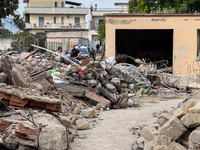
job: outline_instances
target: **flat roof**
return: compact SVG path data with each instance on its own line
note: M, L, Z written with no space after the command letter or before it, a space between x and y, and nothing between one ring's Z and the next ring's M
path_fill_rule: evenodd
M122 5L127 5L129 3L114 3L115 6Z
M103 16L120 17L120 16L124 17L128 16L126 17L137 16L151 16L149 17L154 16L200 16L200 13L184 13L182 14L178 13L180 14L176 13L177 14L169 13L145 13L147 14L141 13L108 13L110 14L104 14Z
M82 5L82 3L80 3L69 1L64 2L67 4L78 6Z

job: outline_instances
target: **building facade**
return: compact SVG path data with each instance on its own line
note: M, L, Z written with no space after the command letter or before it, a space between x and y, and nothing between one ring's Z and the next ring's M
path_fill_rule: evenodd
M195 61L200 50L200 14L105 14L106 24L106 57L114 56L115 57L119 54L126 54L133 57L138 58L146 58L151 59L155 61L163 60L167 60L173 68L173 74L188 75L200 74L198 65L199 61Z
M105 14L112 13L127 13L128 11L128 7L127 3L115 3L113 4L119 8L110 9L112 8L103 9L101 8L97 8L97 4L95 4L95 8L91 9L90 9L89 13L88 30L89 28L88 37L89 43L95 50L95 46L99 43L100 45L100 41L96 40L97 36L98 36L97 29L100 23L102 23L105 19L103 15Z
M38 33L45 33L46 31L50 31L71 30L75 30L86 29L86 26L85 17L88 13L89 8L82 8L80 3L62 0L25 0L22 2L27 3L27 7L24 8L24 12L25 22L26 25L25 29L30 31L30 32L35 34Z

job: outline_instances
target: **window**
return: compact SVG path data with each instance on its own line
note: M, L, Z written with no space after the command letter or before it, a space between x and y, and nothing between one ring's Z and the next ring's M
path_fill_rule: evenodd
M80 17L75 17L75 26L80 26Z
M101 19L99 20L99 24L103 23L103 21L105 20Z
M61 7L64 7L64 2L61 2Z
M56 23L56 17L54 17L54 23Z
M55 7L57 7L57 2L55 2Z
M61 20L61 24L64 25L64 17L62 17Z
M39 17L39 27L44 27L44 17Z

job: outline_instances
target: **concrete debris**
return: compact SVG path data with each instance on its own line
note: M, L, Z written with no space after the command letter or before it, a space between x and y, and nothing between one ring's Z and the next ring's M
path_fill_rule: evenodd
M0 57L0 139L0 146L4 149L14 149L23 150L27 149L58 150L62 150L69 149L69 141L73 142L77 135L77 130L86 130L93 129L94 125L90 118L98 117L100 110L106 110L133 107L137 109L143 105L142 99L154 96L172 97L185 95L189 92L200 87L195 78L190 80L186 77L182 77L170 74L159 73L151 63L145 63L139 59L134 59L137 66L126 63L118 63L114 58L110 58L106 61L95 62L91 59L79 61L56 57L50 54L42 54L39 49L19 55L15 53L8 53ZM189 106L177 108L173 113L154 113L154 117L158 117L157 124L151 127L149 126L142 127L139 133L140 137L132 144L132 149L143 149L147 150L154 149L185 149L180 144L190 147L197 147L200 145L198 127L200 124L199 116L200 112L200 102L190 99Z

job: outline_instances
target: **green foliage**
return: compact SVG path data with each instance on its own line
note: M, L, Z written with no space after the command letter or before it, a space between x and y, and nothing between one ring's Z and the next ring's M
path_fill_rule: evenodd
M13 33L9 30L7 29L3 29L5 30L0 31L0 36L3 38L8 38L12 37Z
M152 7L149 6L149 7L146 5L144 0L136 0L138 1L134 0L130 0L128 4L129 9L128 12L131 13L147 13L151 11Z
M13 44L11 44L13 48L13 50L21 52L22 50L23 52L25 48L26 51L32 51L33 49L34 48L30 45L34 43L34 34L33 34L28 31L23 31L25 32L19 32L13 35L13 41L15 41L11 43Z
M25 24L23 22L22 16L21 18L20 15L15 12L18 8L18 0L1 0L0 3L0 25L1 23L1 19L5 19L6 21L6 17L11 16L12 16L13 20L15 26L19 28L21 30L23 30L25 28Z
M128 7L129 5L129 13L188 13L199 12L200 10L200 4L199 0L155 0L129 0Z
M102 44L102 41L105 37L105 24L106 24L105 20L100 24L99 25L97 31L98 35L96 39L97 40L101 41Z

